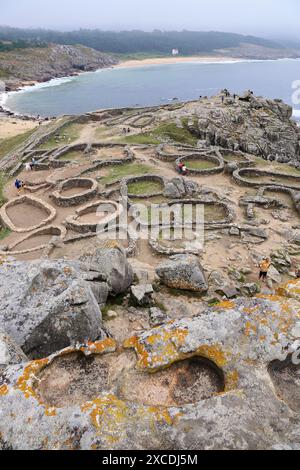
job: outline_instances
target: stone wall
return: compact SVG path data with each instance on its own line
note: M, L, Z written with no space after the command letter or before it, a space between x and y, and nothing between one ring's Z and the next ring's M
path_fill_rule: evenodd
M0 219L3 225L4 226L17 233L30 232L44 226L49 224L56 216L56 210L50 205L38 198L28 195L24 195L11 200L1 207L0 212ZM28 227L16 227L10 219L7 214L7 209L23 203L26 203L32 205L30 206L36 207L45 211L48 217L44 219L41 223L34 226Z
M288 175L284 173L275 172L271 172L263 170L251 168L241 168L243 169L238 169L234 171L233 176L234 180L239 184L244 186L255 187L274 186L281 188L288 188L296 190L300 190L300 176L292 175ZM269 177L276 177L280 176L288 178L292 180L296 183L299 185L288 182L284 184L274 182L270 184L266 183L262 183L254 180L253 181L247 180L247 175L259 178L264 176Z
M176 160L176 166L180 163L185 163L190 160L197 161L206 161L214 163L216 166L211 168L203 169L194 169L188 168L188 173L194 175L205 175L218 174L223 172L225 165L223 159L215 155L202 153L204 154L195 154L185 155L181 157Z
M72 178L64 181L59 185L59 189L52 193L51 197L58 206L68 207L77 205L85 203L96 196L98 192L98 182L90 178ZM80 191L76 194L72 196L63 196L63 191L72 188L82 188L86 191Z

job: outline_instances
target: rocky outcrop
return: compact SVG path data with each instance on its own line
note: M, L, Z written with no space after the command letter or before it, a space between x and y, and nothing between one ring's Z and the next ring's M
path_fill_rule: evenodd
M126 259L126 254L124 249L117 247L118 248L97 249L94 253L85 255L81 259L81 269L85 271L100 273L109 287L109 291L111 295L117 295L127 290L133 281L133 271L131 266Z
M261 156L266 159L277 160L281 162L300 161L299 144L299 127L291 120L292 108L280 100L270 100L255 96L250 92L240 97L225 99L222 107L203 107L196 129L194 122L191 129L201 140L206 139L209 144L218 146L235 151L239 150L254 155Z
M21 86L24 82L32 81L45 82L55 78L73 75L83 71L92 71L98 69L115 65L118 61L114 58L108 55L87 47L80 45L75 46L65 45L49 45L48 47L17 50L10 52L1 53L0 57L1 63L1 69L4 70L9 77L6 81L7 90L14 90Z
M199 185L195 182L191 180L188 180L182 177L177 177L172 179L165 184L164 196L170 198L175 199L180 198L186 196L193 196L200 191Z
M208 287L202 267L197 257L192 255L174 255L168 260L162 263L157 267L156 272L163 284L171 288L186 290L197 292L207 292Z
M0 428L2 448L23 449L192 449L300 449L299 389L295 350L300 331L299 280L282 287L276 296L259 296L254 298L223 302L194 317L173 321L149 331L142 332L130 338L120 347L111 339L66 349L45 359L7 368L0 376L0 399L1 415ZM136 360L125 352L127 347L136 351ZM90 395L96 381L98 389Z
M2 327L26 354L35 358L44 357L72 344L104 338L106 335L102 328L102 316L100 308L105 306L109 294L116 295L125 292L134 279L132 269L127 260L124 250L111 248L98 250L93 254L87 255L80 261L67 262L62 260L57 261L43 260L30 263L11 260L5 261L1 267L0 280L0 317Z
M63 261L43 261L31 263L12 261L6 261L2 267L0 277L0 315L2 328L13 338L25 353L33 357L44 357L73 343L105 337L101 328L102 320L101 312L90 287L75 267Z
M6 334L3 330L0 329L0 371L9 365L18 364L22 362L27 362L28 359L21 349L10 336Z

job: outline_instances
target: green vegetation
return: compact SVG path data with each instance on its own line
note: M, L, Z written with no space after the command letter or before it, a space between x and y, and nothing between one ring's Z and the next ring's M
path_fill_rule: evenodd
M206 160L188 160L185 162L188 169L195 170L201 170L210 169L216 167L216 164L213 162Z
M149 134L145 133L140 133L142 134L137 134L124 137L125 138L118 139L118 142L133 144L140 144L157 145L160 143L158 139L153 137Z
M82 158L83 157L83 153L79 151L71 151L67 153L60 157L59 156L59 160L78 160Z
M106 320L107 312L110 310L115 310L113 309L117 306L121 306L124 302L126 295L126 293L118 294L118 295L114 297L109 297L107 301L105 306L102 308L101 309L102 315L104 320Z
M16 136L5 139L1 139L0 142L0 159L27 140L31 135L35 132L36 128L33 129L28 131L24 133L16 135Z
M7 52L16 50L21 49L23 49L35 47L47 47L46 43L34 40L35 41L27 41L20 39L19 39L15 41L1 41L0 39L0 52Z
M157 193L162 191L163 190L162 186L159 182L155 181L139 181L131 183L128 186L128 193L131 194L139 195Z
M216 32L212 31L208 32L188 31L165 31L155 30L151 32L146 32L137 30L129 31L108 31L81 29L76 31L63 32L59 31L36 29L22 29L7 27L0 27L0 40L19 41L31 41L75 45L81 44L93 48L102 52L112 53L117 55L124 54L126 58L138 55L141 57L146 56L170 55L173 48L175 47L179 49L181 55L192 55L212 53L217 49L222 49L235 47L239 47L242 43L258 45L273 48L282 48L282 46L276 42L260 38L230 33Z
M5 202L5 198L3 193L4 187L7 181L5 174L0 172L0 208Z
M0 228L0 240L2 240L10 234L12 232L7 228Z
M54 134L45 142L38 147L39 149L44 150L50 150L73 142L79 138L80 132L82 128L81 124L75 123L70 123L72 124L67 123L66 125L61 128L59 132Z
M10 76L8 72L2 69L0 69L0 79L6 79Z
M261 158L257 157L256 161L256 168L261 169L268 171L272 171L277 172L293 175L300 176L300 170L287 164L283 163L274 162L270 162Z
M153 170L151 167L143 164L135 163L130 163L122 165L118 165L110 167L107 175L100 179L103 184L108 184L121 179L125 177L132 176L136 176L148 174L152 172Z
M178 128L175 123L169 122L171 123L166 123L159 126L151 131L151 135L164 139L168 138L178 143L190 145L195 146L197 143L197 138L190 133L188 129L184 128Z

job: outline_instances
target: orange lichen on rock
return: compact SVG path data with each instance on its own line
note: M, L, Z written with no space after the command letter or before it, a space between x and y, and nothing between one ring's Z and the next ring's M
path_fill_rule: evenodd
M222 350L220 346L220 345L215 344L213 345L203 345L198 348L195 354L195 355L200 356L212 361L214 363L220 368L224 367L227 363L228 359L225 354Z
M278 296L290 297L300 301L300 279L295 279L297 280L292 280L282 286L281 287L277 288L276 292Z
M24 393L25 398L33 397L36 398L36 394L32 386L32 381L36 378L36 374L40 372L45 366L49 364L49 358L37 360L31 362L24 368L23 373L18 379L16 387L17 388Z
M134 348L138 357L137 367L142 368L156 369L173 363L179 360L191 356L181 354L178 350L183 343L188 333L188 330L179 328L175 329L162 328L155 330L155 333L144 337L140 340L137 336L130 338L124 342L124 348Z
M92 342L88 342L87 345L80 348L80 351L84 353L99 354L101 354L115 351L117 347L117 344L115 340L111 338L105 338L104 340L100 341Z
M81 406L82 412L89 412L93 426L97 429L109 434L114 435L117 439L118 431L118 425L126 421L128 413L128 408L125 402L119 399L113 395L109 395L87 402Z
M235 306L234 302L226 300L224 301L223 301L215 305L216 308L223 309L233 309Z
M3 396L7 394L8 392L8 388L6 384L5 384L1 386L0 387L0 396Z
M228 372L227 373L225 377L225 392L227 392L235 389L238 387L239 375L237 371L235 370Z

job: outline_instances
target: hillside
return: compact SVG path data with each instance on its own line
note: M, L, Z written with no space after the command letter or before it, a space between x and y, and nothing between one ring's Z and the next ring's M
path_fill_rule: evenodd
M117 61L115 58L84 46L78 45L74 46L56 45L51 44L47 46L30 48L17 49L10 51L0 52L0 78L5 80L7 90L14 90L24 83L34 81L44 82L57 77L72 75L81 71L90 71L114 65Z
M197 31L165 31L155 30L151 32L146 32L137 30L131 31L120 31L82 30L67 32L55 31L39 29L22 29L6 27L0 27L0 40L19 41L42 41L50 43L76 45L81 44L103 52L118 54L133 54L142 53L156 55L169 55L172 48L178 48L181 55L191 55L212 54L219 49L224 49L233 51L247 44L250 48L253 46L265 49L264 54L264 58L272 57L274 50L280 51L277 55L281 57L294 56L295 52L293 48L285 47L282 43L252 36L212 31L205 32ZM252 54L247 50L247 57ZM297 53L300 57L299 49Z

